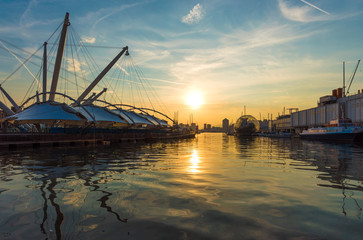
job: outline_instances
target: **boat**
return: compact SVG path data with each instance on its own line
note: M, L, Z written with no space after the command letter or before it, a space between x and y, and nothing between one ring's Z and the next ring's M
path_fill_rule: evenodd
M294 135L290 132L269 132L267 133L258 133L258 136L274 138L292 138Z
M357 126L353 124L351 119L346 118L344 119L335 119L330 121L330 123L322 127L309 128L309 129L303 131L300 135L301 139L322 140L332 141L345 142L353 142L359 140L363 133L363 126Z
M257 132L258 130L259 132L259 123L257 119L250 115L242 115L237 121L235 125L235 135L242 137L243 136L251 136Z

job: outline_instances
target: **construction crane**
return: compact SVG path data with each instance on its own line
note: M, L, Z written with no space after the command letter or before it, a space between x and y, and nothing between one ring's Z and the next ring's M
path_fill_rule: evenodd
M349 93L350 88L354 78L359 65L361 60L358 60L357 64L353 73L351 77L349 85L347 91L346 95L350 94Z

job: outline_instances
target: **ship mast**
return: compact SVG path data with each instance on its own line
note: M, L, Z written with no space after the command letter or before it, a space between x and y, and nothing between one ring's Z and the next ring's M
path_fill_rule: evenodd
M58 80L64 51L65 43L66 43L67 29L70 24L69 19L69 13L67 12L65 16L64 22L59 43L58 48L55 65L54 68L52 81L51 86L49 99L50 101L54 101L56 89L57 89Z

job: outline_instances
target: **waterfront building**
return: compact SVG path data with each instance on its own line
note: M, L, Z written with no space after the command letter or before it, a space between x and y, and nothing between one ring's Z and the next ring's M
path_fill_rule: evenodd
M268 132L272 129L269 128L271 127L270 124L271 121L266 119L262 120L264 121L259 121L260 125L260 132Z
M273 121L272 127L273 131L282 132L291 132L292 128L291 123L291 114L285 114L287 115L282 115L277 117L276 120Z
M344 96L342 88L338 88L333 90L331 95L328 95L320 97L317 107L316 107L294 112L289 115L284 115L279 117L275 120L273 120L273 127L277 131L283 131L290 130L298 133L302 132L302 130L313 127L318 127L331 123L329 122L336 119L347 118L351 119L354 124L363 126L363 89L357 93L349 96Z
M223 119L222 123L222 127L224 132L228 132L229 126L229 121L226 117L225 119Z
M191 130L195 132L199 131L198 130L198 125L195 123L191 123Z

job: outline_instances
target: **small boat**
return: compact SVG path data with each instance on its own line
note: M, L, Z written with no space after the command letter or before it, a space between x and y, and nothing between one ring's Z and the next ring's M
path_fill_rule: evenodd
M346 142L353 142L357 140L359 135L360 137L363 133L363 127L354 125L351 120L352 119L336 119L329 122L331 123L322 127L310 128L303 131L300 135L302 139L321 140L335 141Z

